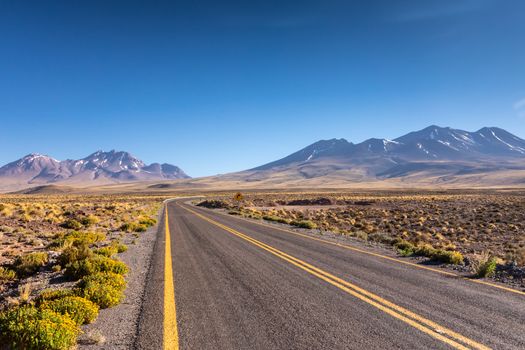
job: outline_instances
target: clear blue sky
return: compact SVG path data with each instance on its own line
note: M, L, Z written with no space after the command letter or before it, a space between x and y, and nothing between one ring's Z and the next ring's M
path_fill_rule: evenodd
M169 162L180 166L194 177L245 169L277 159L320 139L340 137L356 142L372 137L392 138L432 124L472 130L485 126L499 126L525 138L525 0L461 0L347 1L310 0L168 1L16 1L0 0L0 165L32 152L46 153L59 159L83 157L98 149L127 150L147 162Z

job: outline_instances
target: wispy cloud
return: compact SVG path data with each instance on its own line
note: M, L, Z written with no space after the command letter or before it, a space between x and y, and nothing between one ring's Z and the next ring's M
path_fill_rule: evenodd
M524 118L525 118L525 98L524 98L520 100L519 100L514 103L514 109L517 113L519 117Z

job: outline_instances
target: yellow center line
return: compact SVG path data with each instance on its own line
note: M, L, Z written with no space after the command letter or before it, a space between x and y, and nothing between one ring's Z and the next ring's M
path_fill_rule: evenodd
M469 349L469 347L474 349L485 350L489 349L488 347L429 320L359 287L351 283L341 279L329 273L277 249L242 233L209 218L184 206L183 208L197 216L263 249L336 287L392 316L425 333L457 349Z
M178 350L179 346L178 331L177 327L176 314L175 295L173 273L171 249L171 241L168 218L168 208L166 204L165 209L165 252L164 275L164 311L163 334L163 346L164 350Z
M450 276L460 278L467 281L484 285L521 295L525 295L525 292L486 281L482 280L465 277L455 273L434 268L388 256L376 253L341 243L328 241L324 239L314 237L298 232L272 225L262 223L238 217L237 218L257 225L266 227L299 236L312 240L354 251L387 260L406 265ZM216 213L221 215L231 217L231 215L218 212Z

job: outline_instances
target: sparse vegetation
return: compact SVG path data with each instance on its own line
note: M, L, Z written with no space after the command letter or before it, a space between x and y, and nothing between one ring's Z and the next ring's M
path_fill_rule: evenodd
M122 276L111 272L107 273L99 273L87 276L79 282L76 290L77 294L95 303L102 309L112 307L120 303L123 298L123 290L125 287L125 282Z
M291 220L290 225L295 226L301 228L309 229L313 229L317 228L317 224L309 220L301 220L299 221L292 221Z
M79 325L92 322L97 318L99 308L116 306L123 299L126 283L124 277L129 268L115 257L129 248L123 243L138 239L141 233L157 223L155 218L164 198L155 196L35 196L1 195L0 200L0 237L4 244L0 246L0 311L0 343L13 349L69 349L75 345L80 331ZM28 278L38 278L37 272L48 278L65 275L71 280L79 280L72 289L71 282L65 284L66 288L41 290L35 288ZM128 236L122 229L129 223L133 233ZM13 297L4 298L10 290Z
M19 257L15 259L14 266L15 270L18 275L23 277L26 276L31 275L35 273L48 262L48 254L44 252L37 252L28 254Z
M442 192L377 192L371 193L298 193L246 194L241 207L228 195L205 200L196 205L214 209L226 209L230 214L286 224L301 228L332 232L342 236L351 237L364 241L392 245L401 256L418 256L449 264L463 264L466 257L470 257L482 251L488 251L503 264L515 263L519 266L525 266L525 203L521 192L467 192L462 193Z
M125 275L128 271L127 266L122 262L100 255L94 255L90 257L85 259L75 261L67 265L65 271L65 275L73 279L79 279L85 276L93 274L99 272L112 272L118 274Z
M14 280L16 277L16 272L7 268L1 267L0 268L0 283Z
M81 325L91 323L97 318L99 309L97 305L90 301L84 298L76 296L67 296L48 301L45 301L39 306L43 309L49 309L61 314L69 316L77 325Z
M480 278L489 277L493 276L496 270L497 266L497 259L486 252L481 253L483 254L477 255L472 257L471 262L472 268L476 277Z

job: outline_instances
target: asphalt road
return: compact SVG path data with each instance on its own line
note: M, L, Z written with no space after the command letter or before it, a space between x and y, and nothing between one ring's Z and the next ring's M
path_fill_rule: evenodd
M283 231L188 205L179 200L167 204L168 224L161 227L150 269L136 344L137 349L453 349L525 349L525 295L477 283L454 276L427 270Z

